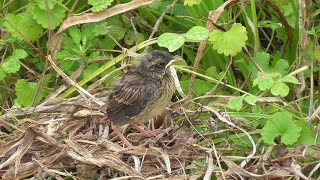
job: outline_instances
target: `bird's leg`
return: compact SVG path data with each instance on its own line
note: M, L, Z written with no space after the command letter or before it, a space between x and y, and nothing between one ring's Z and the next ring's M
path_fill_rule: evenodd
M111 126L113 130L119 137L124 144L126 144L129 149L131 149L135 147L128 141L126 137L124 137L122 133L118 128L118 127L113 125Z
M141 134L146 136L149 137L156 136L162 131L156 130L147 130L142 126L137 125L139 124L133 123L131 124L134 129L138 130ZM134 136L139 134L136 133L132 133L134 134Z

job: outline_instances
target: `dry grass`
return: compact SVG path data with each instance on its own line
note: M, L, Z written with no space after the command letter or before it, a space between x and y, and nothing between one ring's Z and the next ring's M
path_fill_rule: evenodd
M122 177L122 179L143 179L147 177L150 179L155 179L169 177L185 178L198 177L202 175L202 171L191 173L190 170L191 161L197 159L205 159L206 154L203 150L193 147L195 141L193 132L189 130L183 130L177 126L164 128L160 129L160 134L156 137L145 137L141 136L128 127L125 129L124 133L136 148L132 149L124 148L123 143L115 135L110 128L110 124L96 108L85 105L85 102L76 98L72 100L49 102L46 106L41 105L35 108L27 108L19 110L8 110L6 114L1 117L1 121L6 128L12 132L9 134L3 135L2 139L0 152L1 162L0 166L1 172L1 177L5 179L21 179L32 176L43 178L53 177L57 179L62 179L67 176L75 179L79 179L89 177L101 178ZM17 120L15 125L9 124L7 120Z
M145 137L128 127L124 130L124 134L136 148L130 149L126 148L112 130L110 124L98 110L98 106L90 105L80 97L67 100L50 100L44 105L40 105L34 108L26 108L18 110L10 109L0 117L1 126L5 128L7 133L2 133L0 153L1 160L0 165L0 174L3 179L23 179L29 177L35 177L41 179L53 178L58 179L63 179L67 177L74 179L182 179L195 179L202 177L209 180L213 172L219 179L228 178L237 179L241 177L254 179L290 176L295 175L300 172L300 177L305 176L292 165L298 165L297 160L309 157L314 158L319 157L319 155L297 153L298 147L294 149L281 148L287 151L284 156L271 159L270 154L273 149L273 145L261 155L254 154L247 162L241 150L234 150L230 147L216 147L209 143L206 138L196 133L194 129L183 126L174 126L162 127L156 137ZM195 160L202 160L206 164L191 163ZM231 151L237 154L231 157L222 154L230 154ZM96 98L104 102L106 97ZM240 165L240 161L245 162Z

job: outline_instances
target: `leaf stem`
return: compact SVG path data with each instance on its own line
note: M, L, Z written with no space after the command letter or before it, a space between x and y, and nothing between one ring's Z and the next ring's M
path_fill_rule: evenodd
M243 93L247 95L253 95L245 91L230 85L215 79L202 74L196 72L185 68L177 65L173 65L175 68L189 73L194 74L196 75L204 78L215 82L219 84L224 85L229 88Z

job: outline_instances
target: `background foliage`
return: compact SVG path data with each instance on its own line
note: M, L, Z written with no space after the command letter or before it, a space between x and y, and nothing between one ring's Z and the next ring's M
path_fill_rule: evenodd
M221 0L210 1L204 0L178 0L172 8L166 9L174 1L164 0L155 2L150 5L117 15L95 23L88 23L71 27L63 32L61 45L58 52L50 51L48 41L59 28L66 17L80 15L89 12L100 12L117 4L130 2L126 0L42 0L18 1L0 0L1 17L0 22L1 33L0 48L1 55L0 68L0 91L1 113L13 106L19 108L35 106L42 102L48 95L56 90L64 81L41 55L53 55L53 60L64 73L75 78L85 88L97 80L114 71L98 88L106 90L112 86L111 80L120 74L120 64L112 63L114 58L119 57L125 48L135 50L139 43L147 42L159 17L165 12L149 48L166 50L184 58L188 66L177 66L178 73L182 90L187 94L191 76L200 41L208 40L192 90L193 103L188 103L187 108L198 112L188 115L189 121L185 118L180 118L177 122L191 123L197 132L206 137L209 146L211 142L223 148L226 138L232 141L232 150L226 153L230 155L241 149L244 154L252 148L248 138L230 129L226 129L226 133L212 136L212 132L226 125L218 121L213 123L209 120L215 116L207 112L202 112L197 103L227 112L234 123L246 129L252 137L255 143L262 142L258 149L262 154L269 145L280 144L295 148L299 145L319 145L319 118L307 119L314 115L319 105L319 70L320 48L319 44L320 28L319 14L320 1L307 2L307 21L304 25L299 15L301 8L297 0L242 1L224 11L219 18L212 33L206 27L209 13L221 6L225 2ZM69 89L61 96L67 98L77 94ZM182 98L177 94L175 101ZM106 67L103 72L98 69L102 67Z

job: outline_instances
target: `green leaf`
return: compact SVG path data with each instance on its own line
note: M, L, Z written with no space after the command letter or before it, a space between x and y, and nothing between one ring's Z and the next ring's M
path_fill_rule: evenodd
M74 27L70 27L68 30L70 36L73 41L76 45L80 46L81 41L82 37L81 33L78 27L72 26Z
M302 128L298 126L293 122L292 118L292 114L288 112L278 112L274 114L273 113L271 120L268 120L266 124L262 129L262 133L261 133L263 141L266 143L271 145L274 144L274 140L276 137L281 136L281 142L286 145L291 145L296 142L297 142Z
M239 111L240 111L243 105L243 98L241 97L233 97L235 98L231 98L228 103L228 107L231 109L233 109Z
M115 25L113 25L107 29L108 33L116 40L118 41L119 40L123 39L125 35L126 31L126 29L121 26Z
M187 6L185 5L190 6L197 5L201 3L201 0L184 0L184 5Z
M86 60L90 61L91 60L97 59L99 57L100 53L99 51L92 51L94 52L90 53L90 55L86 57Z
M88 0L88 2L91 6L92 4L92 10L93 12L97 12L101 11L105 9L109 6L110 6L113 1L114 0Z
M79 61L65 60L61 62L59 66L61 70L67 74L67 75L71 75L80 65L80 62Z
M99 43L101 49L114 49L116 45L116 44L112 39L108 38L103 38L105 39L100 39L98 43Z
M209 31L204 27L200 26L196 26L192 28L188 31L188 32L184 34L184 38L185 37L187 41L200 41L205 40L209 35Z
M87 68L86 67L82 73L82 78L85 78L89 76L100 67L99 66L97 63L94 63L90 64ZM96 81L96 79L92 79L91 81Z
M27 39L31 41L34 41L38 39L41 34L43 30L41 26L33 19L32 18L31 14L27 12L26 12L16 15L8 13L6 16L7 21L11 22L10 23L10 24L8 22L4 22L4 27L6 27L8 31L12 36L17 38L20 40L24 40L24 38L17 32L19 32ZM10 25L13 25L16 28L14 28Z
M210 34L209 40L213 45L213 49L217 50L219 54L223 54L226 56L230 56L228 55L234 56L238 53L241 52L243 47L245 47L245 42L246 42L248 38L246 29L241 24L237 23L232 25L232 27L229 31L225 32L221 32L220 30L215 30L211 33Z
M95 36L101 35L105 35L105 34L110 31L107 31L107 30L112 28L112 26L109 26L107 22L104 22L100 23L91 23L90 25L94 27L94 30L93 31ZM84 28L83 31L85 31ZM91 31L90 33L92 33Z
M4 79L6 77L6 73L4 72L3 68L0 67L0 81Z
M165 33L161 35L160 35L158 39L158 45L161 47L165 47L169 49L169 52L171 52L175 51L181 47L184 43L185 41L185 37L184 39L183 35L172 33Z
M252 105L256 105L257 97L253 95L246 95L244 98L244 99L248 104Z
M39 7L40 8L44 10L47 10L48 7L50 10L53 9L53 8L56 4L57 2L61 2L61 0L37 0L35 1Z
M299 139L298 140L295 144L295 145L299 144L308 145L313 145L315 142L316 137L315 136L314 132L309 128L305 120L304 119L300 119L297 123L298 126L302 128ZM320 139L317 141L320 142Z
M281 82L277 82L271 89L271 93L276 96L280 96L279 95L282 97L283 97L287 96L289 92L289 88L285 83Z
M3 64L1 65L3 72L9 73L13 73L18 72L21 66L19 62L19 59L22 59L28 56L27 52L25 50L19 49L15 49L12 54L12 55L8 57L5 59Z
M136 34L132 31L127 31L126 35L125 36L124 40L127 45L133 45L136 40L137 42L138 43L139 43L143 41L144 39L144 35L140 33Z
M289 66L288 61L284 60L285 59L281 59L277 61L274 65L270 71L271 72L277 72L284 76L285 75L289 74L288 73L288 70Z
M15 60L26 58L28 55L26 51L22 49L15 49L12 54L11 57L12 58L17 59Z
M66 59L71 58L77 57L76 56L68 51L64 50L62 50L56 54L55 53L55 57L54 55L55 59L60 59L58 60L62 59Z
M43 28L48 28L49 24L49 18L50 20L50 29L52 30L56 28L62 21L65 16L66 9L61 6L58 4L57 4L49 11L48 11L45 9L40 8L36 3L29 3L27 6L27 11L31 12L33 19L35 19L38 23L42 25ZM49 12L49 17L48 15Z
M197 95L203 95L209 91L211 91L214 86L214 85L207 81L206 81L199 79L195 79L195 82L193 88L193 92ZM181 87L185 92L187 91L190 83L190 82L189 78L188 80L184 80L180 81Z
M286 82L294 84L300 84L297 78L291 75L289 76L287 76L282 79L283 82Z
M271 88L274 84L274 80L272 78L269 74L265 74L265 75L257 77L253 82L253 86L254 86L258 85L259 89L263 91L264 91Z
M13 59L9 59L9 60L3 63L1 67L2 67L3 71L7 73L14 73L18 71L19 71L21 65L20 65L18 60Z
M24 79L21 79L17 81L15 88L17 99L16 103L17 102L20 105L24 107L30 107L32 104L33 99L35 95L37 88L37 83L28 82Z
M287 61L283 59L276 60L278 59L274 58L273 60L273 63L271 68L269 64L270 60L270 54L269 54L265 52L259 52L254 58L255 61L262 70L266 73L272 73L276 72L279 73L284 76L288 73L288 70L289 66ZM249 64L248 68L252 73L253 74L252 78L254 79L257 75L258 72L258 68L256 66L253 62L249 62Z
M223 77L223 73L218 73L217 68L214 66L212 66L207 69L205 74L210 77L213 77L217 79L221 79Z

